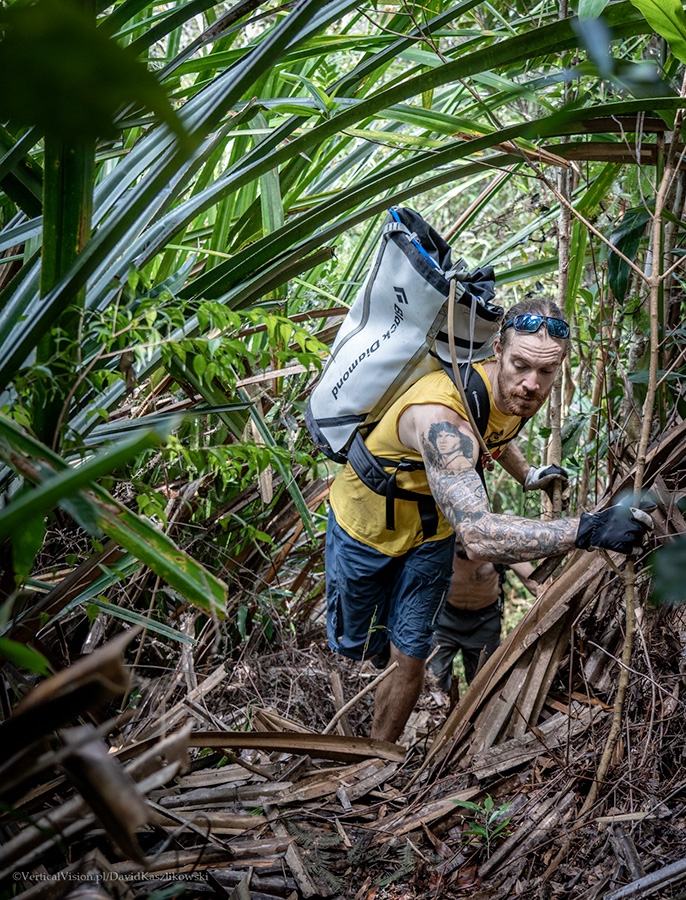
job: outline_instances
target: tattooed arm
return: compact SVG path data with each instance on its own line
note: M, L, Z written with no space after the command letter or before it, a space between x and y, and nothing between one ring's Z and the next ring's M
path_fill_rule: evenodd
M470 559L478 558L494 562L509 563L537 559L573 549L579 523L577 518L545 522L519 517L493 514L490 510L487 495L475 468L479 448L469 424L449 408L436 404L410 406L402 415L399 422L399 437L405 445L420 452L424 461L428 481L433 497L450 523Z

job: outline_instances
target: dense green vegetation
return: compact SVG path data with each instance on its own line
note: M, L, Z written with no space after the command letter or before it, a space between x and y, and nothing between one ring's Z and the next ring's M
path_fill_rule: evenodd
M0 8L0 253L0 476L5 504L0 513L3 652L18 663L40 665L28 652L39 625L44 637L65 609L85 617L125 615L117 592L135 576L141 588L126 615L174 638L167 621L188 601L213 624L228 611L230 644L246 636L246 607L230 601L241 563L252 548L275 557L281 548L263 524L285 502L293 503L312 548L321 540L321 510L302 496L323 465L314 459L301 420L309 385L332 338L329 317L355 295L388 205L411 204L451 239L470 265L494 264L504 306L529 291L548 291L564 303L575 325L572 357L548 416L531 427L529 455L560 458L575 475L571 504L588 506L645 451L647 440L683 416L683 295L678 265L682 259L684 182L680 164L686 24L679 0L564 3L427 2L360 6L347 0L303 0L298 4L119 1L107 6L75 0L14 1ZM499 508L521 510L522 497L500 479L491 489ZM282 614L288 615L288 597L269 594ZM67 581L78 567L85 573L75 592Z

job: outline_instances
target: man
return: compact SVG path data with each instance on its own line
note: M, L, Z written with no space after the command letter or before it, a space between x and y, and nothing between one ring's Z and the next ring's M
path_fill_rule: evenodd
M633 520L628 509L615 507L598 514L547 522L492 513L477 469L480 447L466 418L457 388L442 369L418 380L393 404L366 440L367 448L378 458L424 464L422 469L407 466L397 472L397 483L402 489L432 496L438 508L438 523L428 536L415 500L395 499L393 528L388 528L386 500L365 486L347 462L333 482L326 548L327 578L327 629L330 648L354 659L371 658L381 666L389 659L397 665L377 689L371 737L388 741L397 741L423 687L425 661L431 650L432 633L450 585L454 543L467 558L507 564L536 559L582 547L599 547L629 553L642 542L646 526ZM512 441L523 419L534 415L546 400L568 347L569 327L561 311L551 301L536 299L517 304L506 314L494 344L495 358L477 366L491 393L490 416L484 437L487 447L498 447L499 463L524 486L537 487L535 472Z
M508 567L481 560L468 560L456 554L454 559L452 583L434 633L434 643L438 649L433 654L428 668L436 677L437 686L456 700L458 695L453 685L452 672L455 656L461 651L466 683L471 683L478 669L480 662L488 658L500 644L503 607L503 581ZM530 578L534 568L530 562L512 563L509 567L517 576L526 589L536 597L539 585Z

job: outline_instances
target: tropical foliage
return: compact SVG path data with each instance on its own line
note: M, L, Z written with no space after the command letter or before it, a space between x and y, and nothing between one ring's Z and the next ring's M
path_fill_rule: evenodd
M151 604L143 622L160 629L178 603L195 603L215 623L224 613L235 561L250 543L271 551L262 516L285 496L294 503L310 541L320 540L321 516L302 497L316 466L301 424L306 392L335 330L326 324L355 294L387 206L408 202L449 235L469 265L494 264L504 305L528 291L551 291L565 304L576 326L573 353L557 403L529 435L529 452L558 455L577 476L573 502L588 504L637 456L644 400L650 425L657 376L656 429L683 415L682 293L678 272L683 236L684 179L679 163L686 27L678 0L567 4L494 4L474 1L358 5L347 0L306 0L286 6L253 0L154 3L130 0L94 7L79 0L16 0L0 9L0 187L0 360L2 484L6 503L0 515L6 635L23 622L25 640L52 616L97 602L115 616L107 591L144 567L169 587L166 606ZM58 566L65 579L78 566L92 573L73 593L51 580L54 604L36 603L46 584L35 573L48 562L45 530L81 536L78 553ZM257 481L261 495L240 513L222 517L228 503ZM522 501L499 481L494 502L517 509ZM213 527L194 543L193 530L210 521ZM176 500L186 503L180 528Z

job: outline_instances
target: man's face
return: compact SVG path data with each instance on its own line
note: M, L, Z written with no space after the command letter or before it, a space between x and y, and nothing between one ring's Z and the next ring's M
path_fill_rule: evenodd
M544 327L534 334L511 332L504 347L497 338L494 344L497 363L496 378L493 387L495 404L500 411L512 415L531 417L539 410L549 395L565 353L565 342L551 337Z

